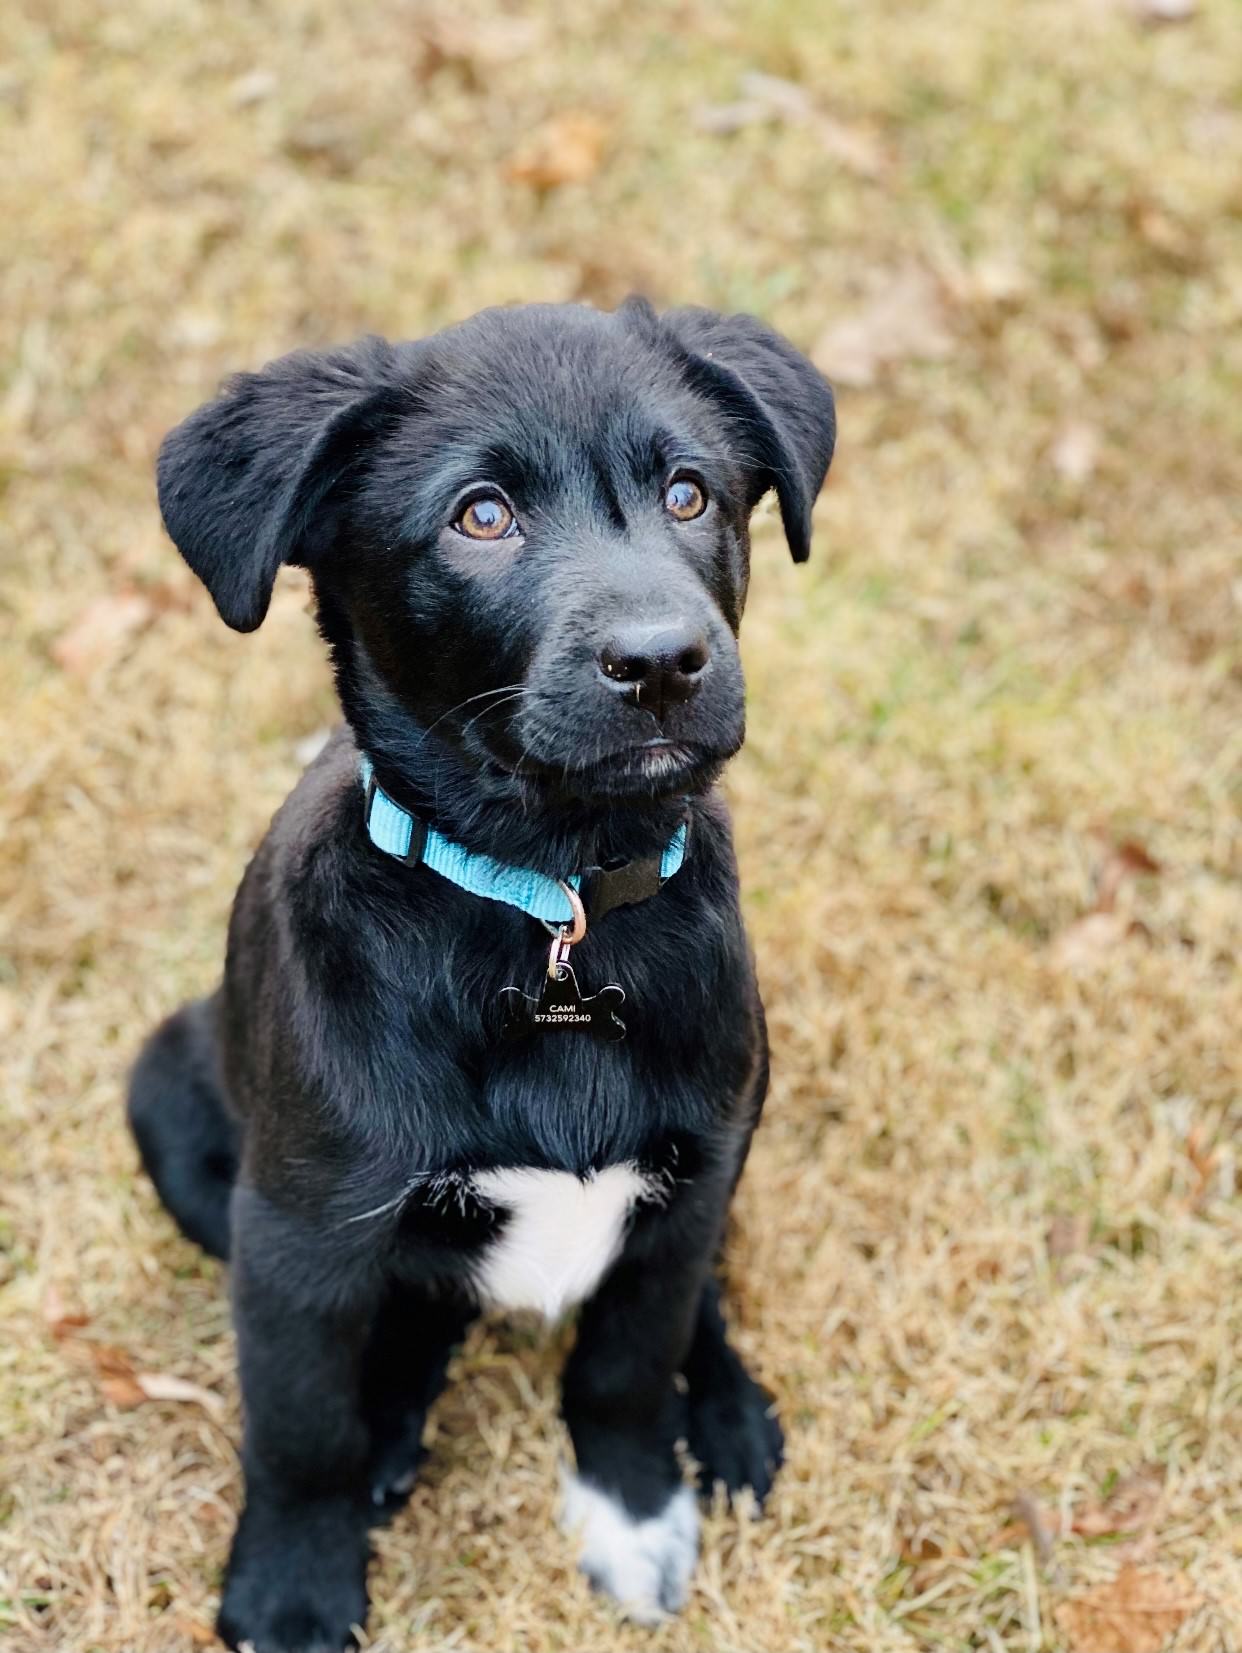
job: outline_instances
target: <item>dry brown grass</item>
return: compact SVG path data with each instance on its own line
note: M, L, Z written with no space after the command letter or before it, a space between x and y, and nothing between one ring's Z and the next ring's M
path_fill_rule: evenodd
M137 1171L119 1111L122 1072L151 1021L216 976L226 909L246 855L298 770L297 744L331 717L330 687L296 581L256 639L227 635L160 535L150 481L156 441L229 368L368 329L409 336L488 302L626 293L760 309L809 345L902 271L926 311L871 386L841 393L842 448L809 571L790 569L771 526L760 532L747 640L753 735L732 781L753 926L775 1032L776 1083L739 1203L734 1260L737 1335L783 1404L790 1462L762 1522L716 1512L686 1615L655 1635L625 1627L587 1593L553 1527L556 1351L504 1325L477 1334L436 1417L429 1474L405 1518L379 1538L372 1636L387 1649L796 1650L1091 1649L1070 1603L1135 1559L1196 1598L1166 1644L1185 1653L1242 1649L1242 1208L1237 1197L1242 859L1239 854L1242 40L1230 0L1167 29L1143 28L1123 0L993 4L754 0L524 5L517 27L485 3L28 4L8 7L0 213L13 260L0 273L4 466L0 995L3 1077L0 1638L15 1653L176 1653L211 1621L237 1492L233 1358L221 1275L178 1239ZM120 1408L100 1391L91 1339L224 1397L224 1423L191 1401ZM133 588L145 621L83 673L57 666L52 648L94 600ZM695 111L734 100L750 69L798 80L817 114L705 130ZM603 128L570 128L582 181L538 191L540 124L585 109ZM1121 876L1114 921L1074 930L1103 876ZM1113 1483L1140 1472L1139 1517L1099 1513ZM1135 877L1107 846L1137 838L1163 871ZM48 1291L90 1323L51 1335ZM1038 1543L1010 1514L1016 1494L1040 1503Z

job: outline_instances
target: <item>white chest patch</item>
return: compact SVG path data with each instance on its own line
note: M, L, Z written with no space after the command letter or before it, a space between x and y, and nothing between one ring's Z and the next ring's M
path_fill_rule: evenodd
M583 1180L570 1173L526 1168L497 1169L474 1174L469 1181L474 1194L509 1214L499 1235L483 1254L474 1276L481 1297L492 1306L509 1309L535 1309L551 1320L590 1294L620 1251L628 1221L636 1203L655 1194L653 1182L630 1163L611 1166Z

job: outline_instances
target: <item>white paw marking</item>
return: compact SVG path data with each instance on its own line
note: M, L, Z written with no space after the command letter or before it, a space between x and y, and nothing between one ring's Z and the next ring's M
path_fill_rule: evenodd
M518 1167L473 1173L469 1183L475 1195L509 1212L498 1238L484 1253L474 1274L479 1294L489 1305L509 1309L535 1309L551 1320L590 1294L619 1254L631 1212L640 1199L654 1197L654 1183L629 1163L610 1166L584 1180L571 1173Z
M688 1486L678 1487L660 1514L640 1520L631 1515L620 1501L573 1473L562 1471L562 1530L578 1537L582 1547L578 1565L594 1585L617 1600L632 1619L643 1624L657 1624L684 1604L698 1552L699 1518L693 1490Z

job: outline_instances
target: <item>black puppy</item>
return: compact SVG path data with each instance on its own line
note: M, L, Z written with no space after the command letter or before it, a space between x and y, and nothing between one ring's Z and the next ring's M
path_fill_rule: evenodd
M697 1514L675 1450L684 1437L710 1485L767 1491L783 1450L768 1398L727 1343L712 1264L767 1085L765 1027L740 913L728 818L713 783L743 739L743 688L736 641L748 580L748 516L774 487L792 555L801 562L835 438L832 393L809 362L757 320L630 301L614 314L545 305L489 312L422 342L293 355L237 379L166 438L159 461L160 504L168 531L233 628L258 627L282 562L309 568L347 722L291 794L246 872L233 910L222 989L172 1016L148 1042L133 1075L129 1115L149 1174L185 1233L231 1264L244 1408L245 1508L235 1537L219 1623L224 1640L272 1653L343 1648L366 1615L367 1526L406 1497L419 1462L424 1418L467 1323L485 1306L581 1311L562 1398L577 1465L565 1478L565 1517L592 1581L648 1622L681 1605L697 1552Z

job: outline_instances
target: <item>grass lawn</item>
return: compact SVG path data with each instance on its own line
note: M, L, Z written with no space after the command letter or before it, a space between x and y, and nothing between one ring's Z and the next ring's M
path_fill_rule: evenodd
M1234 0L1202 0L1183 21L1150 22L1171 0L585 0L506 7L477 0L285 0L262 7L179 0L16 0L3 24L0 286L0 1256L0 1643L13 1653L178 1653L207 1644L239 1490L233 1353L222 1273L179 1239L138 1170L120 1113L124 1070L152 1022L217 977L228 905L244 863L334 705L303 582L284 576L262 633L229 634L160 532L151 473L159 438L231 369L366 331L410 337L493 302L650 296L764 313L836 377L842 439L808 568L790 566L770 507L758 520L745 652L751 738L728 783L774 1042L774 1087L736 1207L731 1286L736 1337L782 1405L789 1461L763 1519L716 1508L686 1613L655 1634L627 1626L587 1590L555 1525L558 1342L511 1322L478 1329L434 1418L425 1484L377 1545L371 1637L390 1653L815 1653L985 1649L989 1653L1238 1653L1242 1646L1242 832L1242 14Z

